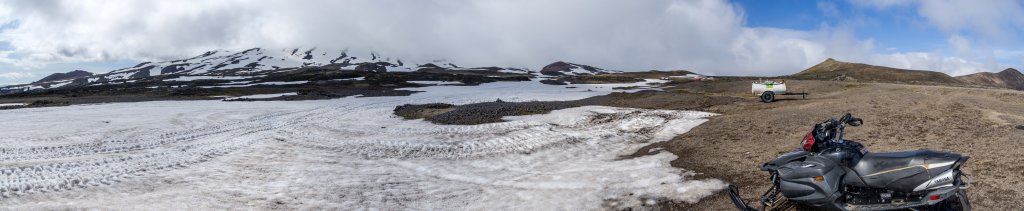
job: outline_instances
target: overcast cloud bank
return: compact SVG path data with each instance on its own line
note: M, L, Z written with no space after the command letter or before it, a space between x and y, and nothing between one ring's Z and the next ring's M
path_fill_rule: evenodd
M978 48L969 37L1011 38L1019 31L1005 26L1024 26L1020 3L1000 0L981 6L965 1L858 1L854 5L881 10L894 7L917 7L921 16L950 35L949 45L956 48L957 52L882 52L872 39L857 39L852 27L823 25L808 31L777 28L745 26L744 10L731 2L719 0L686 0L622 1L604 0L446 1L357 0L339 1L228 0L220 1L86 1L4 1L0 3L0 61L24 71L4 73L0 78L27 80L19 76L46 69L50 64L118 60L154 61L187 58L214 49L321 47L376 51L387 56L412 60L447 59L468 66L513 66L537 69L550 62L563 60L628 71L683 69L718 75L758 75L763 76L791 74L829 58L903 68L937 70L953 75L998 70L1010 65L995 63L994 55L1024 58L1018 51ZM991 12L984 9L1012 12L1018 13ZM960 12L944 12L951 8Z

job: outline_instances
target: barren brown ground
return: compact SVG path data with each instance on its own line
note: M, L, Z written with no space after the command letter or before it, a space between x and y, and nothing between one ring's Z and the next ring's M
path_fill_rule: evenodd
M806 101L795 97L786 97L774 103L761 103L749 94L750 81L725 81L685 83L670 89L668 93L698 93L702 95L743 97L750 100L707 106L704 110L723 114L670 141L648 147L662 147L680 157L671 165L703 173L702 177L720 178L741 187L742 197L754 204L769 184L767 174L758 170L760 164L795 148L814 123L849 112L864 119L864 126L848 128L846 138L859 141L874 152L926 149L957 152L972 158L963 169L974 178L974 186L967 192L976 210L1024 210L1024 204L1020 203L1024 192L1024 131L1014 126L1024 125L1024 92L1008 90L894 84L790 80L788 84L791 90L806 90L812 93ZM694 204L662 204L662 210L735 210L726 193L722 192ZM672 109L670 100L650 98L625 100L620 106L650 107L654 101L661 107Z

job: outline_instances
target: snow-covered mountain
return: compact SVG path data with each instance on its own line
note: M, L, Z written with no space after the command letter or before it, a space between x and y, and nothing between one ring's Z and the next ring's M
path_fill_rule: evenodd
M423 65L448 69L457 69L461 67L443 60L415 63L387 57L374 52L365 52L361 54L345 50L299 49L269 50L261 48L254 48L237 52L225 50L210 51L198 56L187 59L139 64L133 67L112 71L107 78L111 80L122 79L131 79L149 76L173 74L188 75L256 75L291 68L318 66L326 66L341 69L361 70L382 72L389 71L398 71L403 72L414 71Z
M523 68L508 68L488 67L470 68L462 67L445 60L419 61L405 61L401 59L386 57L374 52L355 52L347 50L332 50L313 48L304 49L300 48L275 50L260 48L252 48L243 51L220 50L209 51L197 56L185 59L155 62L145 62L131 67L114 70L107 73L62 80L42 81L29 84L4 87L0 88L0 93L5 93L61 87L69 85L86 85L110 83L130 83L139 79L170 79L182 76L242 76L257 77L280 71L285 71L303 67L318 67L343 70L386 72L407 72L421 70L439 71L450 70L477 70L496 71L504 73L530 74L530 70Z
M621 71L604 70L604 69L586 65L572 63L560 61L548 65L542 68L540 72L541 74L551 76L557 76L568 75L572 76L579 75L592 75L612 73L617 73Z

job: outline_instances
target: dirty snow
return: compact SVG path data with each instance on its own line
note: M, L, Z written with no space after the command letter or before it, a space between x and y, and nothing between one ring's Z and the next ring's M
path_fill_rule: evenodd
M288 96L297 95L297 93L293 92L289 93L285 93L271 94L262 94L252 95L242 96L230 98L226 98L225 100L249 99L264 99L280 97L284 96Z
M254 81L233 81L235 82L230 82L220 83L218 84L229 85L246 84L253 82Z
M726 184L716 179L695 180L687 178L695 173L668 165L676 156L666 152L635 158L621 158L650 143L665 141L698 125L714 114L692 111L649 110L591 106L559 110L540 115L508 117L506 122L477 125L436 125L420 120L404 120L391 114L395 106L410 103L461 103L491 101L498 97L505 101L572 100L606 94L623 85L594 84L571 90L530 81L489 83L476 86L437 86L409 89L422 92L400 97L352 97L332 100L275 102L167 101L0 110L0 118L9 123L0 137L0 204L8 209L207 209L452 210L580 210L633 208L664 200L692 203L723 189Z
M59 81L55 83L51 84L50 84L49 88L56 88L65 86L72 83L74 81L70 80L65 80L67 81Z
M310 81L288 81L290 82L277 81L265 82L246 84L252 81L239 81L241 82L219 83L223 85L209 86L199 86L199 88L222 88L243 87L247 87L259 85L285 85L304 84Z
M238 85L225 85L207 86L198 86L196 87L203 88L226 88L243 87L248 87L253 85L244 84L240 84Z
M270 82L263 82L251 84L248 85L285 85L304 84L310 82L308 81L290 81L286 82L280 81L274 81Z
M356 77L358 78L353 78L337 79L332 79L332 81L348 81L353 80L360 81L365 80L365 77Z
M205 80L235 80L246 79L250 77L238 76L182 76L180 77L171 79L167 79L164 81L184 81Z
M463 84L462 82L456 81L408 81L406 82L412 83L430 85L456 85Z

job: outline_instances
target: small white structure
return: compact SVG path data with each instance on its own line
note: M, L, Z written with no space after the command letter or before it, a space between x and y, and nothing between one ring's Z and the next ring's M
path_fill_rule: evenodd
M807 93L793 93L787 92L787 87L784 80L780 82L776 81L767 80L763 81L752 82L751 94L758 96L761 101L767 103L775 101L775 95L802 95L805 100Z
M786 86L785 82L779 82L768 80L769 81L753 82L752 85L752 93L756 96L760 96L766 92L771 92L774 94L786 94Z

